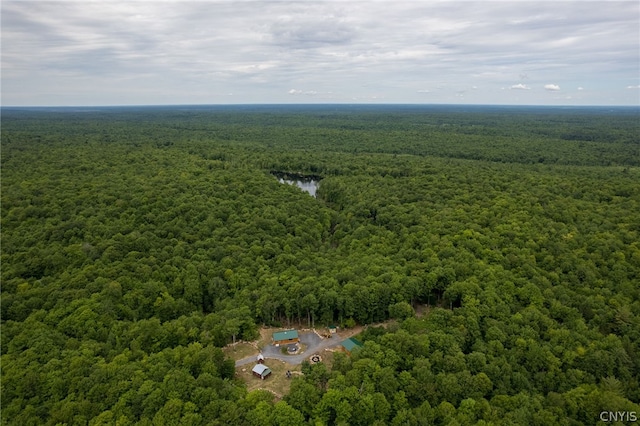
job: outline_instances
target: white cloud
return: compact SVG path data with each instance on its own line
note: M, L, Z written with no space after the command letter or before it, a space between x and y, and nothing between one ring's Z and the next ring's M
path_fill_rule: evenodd
M582 91L585 89L582 87L578 87L577 89L578 91Z
M303 95L314 96L318 94L318 92L313 90L307 91L305 91L297 89L290 89L288 92L288 94L293 95Z
M640 89L640 85L631 85L629 86L625 87L628 89Z
M521 84L516 84L511 86L510 89L519 90L530 90L530 87L524 84L520 83Z
M544 86L545 90L550 91L558 91L560 90L560 86L555 84L547 84Z
M418 90L417 93L430 93L430 90L426 89L420 89L422 90Z

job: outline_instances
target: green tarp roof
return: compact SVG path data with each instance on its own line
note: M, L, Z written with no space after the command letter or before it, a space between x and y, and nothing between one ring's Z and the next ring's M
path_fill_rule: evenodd
M276 341L288 340L298 338L298 334L297 330L284 330L286 331L282 331L273 333L273 340Z
M341 342L341 344L347 351L351 352L356 348L362 347L363 346L361 342L354 338L349 338Z

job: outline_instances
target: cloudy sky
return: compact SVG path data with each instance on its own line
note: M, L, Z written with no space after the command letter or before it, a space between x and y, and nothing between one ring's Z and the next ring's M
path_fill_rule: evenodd
M244 103L428 103L586 105L640 105L640 3L636 1L457 1L180 1L47 1L1 0L2 69L2 105L56 105L235 104Z

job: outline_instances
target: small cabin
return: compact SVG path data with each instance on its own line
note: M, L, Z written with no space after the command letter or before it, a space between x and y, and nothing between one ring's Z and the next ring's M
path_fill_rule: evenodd
M327 327L327 331L323 333L323 337L327 338L331 338L335 335L337 334L337 326L333 325L331 325Z
M267 377L272 374L272 372L268 367L263 364L257 364L253 367L252 371L253 375L263 380Z
M342 341L340 344L340 349L350 355L353 351L358 349L362 347L363 345L361 342L356 339L352 337Z
M263 364L265 359L262 353L259 353L256 358L256 362L259 364Z
M294 343L298 343L300 341L298 331L293 329L291 330L287 330L273 333L272 338L273 343L275 346L286 345Z

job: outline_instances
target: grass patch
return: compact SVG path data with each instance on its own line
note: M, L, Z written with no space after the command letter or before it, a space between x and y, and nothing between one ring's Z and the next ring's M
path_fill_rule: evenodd
M257 340L257 345L259 348L263 348L266 346L270 345L272 342L272 334L276 331L280 330L281 329L270 327L262 327L260 330L260 337L258 341Z
M326 365L328 370L330 371L333 365L334 357L334 351L330 350L324 350L317 353L321 356L321 362L325 364Z
M235 361L254 355L257 356L259 351L251 344L242 342L237 344L234 346L228 346L222 349L227 357L232 359Z
M292 371L294 377L300 373L301 367L300 365L295 366L275 359L267 359L265 363L272 371L272 374L264 380L257 377L253 376L251 370L255 364L254 363L236 368L236 375L244 381L247 385L247 389L249 392L254 390L261 389L267 390L273 393L279 398L281 398L288 393L291 385L291 379L286 378L286 370Z

